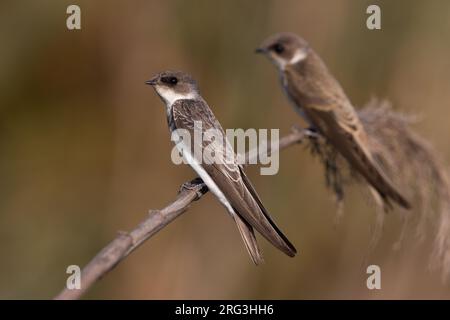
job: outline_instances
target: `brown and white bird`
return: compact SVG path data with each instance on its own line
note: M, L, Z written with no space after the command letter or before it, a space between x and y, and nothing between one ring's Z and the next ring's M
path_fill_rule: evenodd
M188 74L174 71L166 71L157 75L145 83L152 86L165 104L169 128L172 133L172 137L177 134L177 130L183 129L189 131L192 138L195 134L194 130L199 128L199 122L203 134L212 128L219 131L225 143L217 140L211 141L192 141L183 148L183 156L211 191L228 211L234 220L250 255L254 263L258 264L263 261L261 252L258 246L253 229L261 233L269 242L289 256L293 257L297 251L276 225L268 213L251 183L244 172L243 168L235 161L230 161L224 157L217 157L204 161L196 155L195 149L203 150L207 148L212 149L217 154L222 155L233 154L237 160L233 149L226 139L225 133L206 102L201 96L196 82ZM204 156L211 153L199 152ZM186 143L183 138L181 143ZM176 147L180 147L179 142Z
M320 57L313 50L304 39L292 33L280 33L267 38L256 51L265 55L278 69L282 87L295 109L309 124L312 128L316 130L347 160L353 169L363 176L368 183L379 195L383 199L386 208L392 208L391 199L404 208L409 209L411 205L405 198L394 186L375 159L369 147L367 135L355 110L338 82L329 71Z

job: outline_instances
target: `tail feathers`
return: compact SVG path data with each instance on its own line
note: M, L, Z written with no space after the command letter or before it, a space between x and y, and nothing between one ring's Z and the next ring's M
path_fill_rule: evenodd
M375 201L376 205L380 208L386 213L390 212L393 208L393 206L389 199L383 197L375 188L370 185L368 185L368 187Z
M290 257L294 257L297 252L295 247L293 245L278 227L272 218L263 205L256 191L250 181L241 167L240 166L241 175L242 179L248 190L251 194L255 203L255 208L258 208L261 214L259 220L258 218L257 223L253 224L256 230L271 243L280 250Z
M255 265L263 264L264 260L262 254L257 242L252 226L244 220L237 214L233 214L233 217L249 254L251 258Z
M364 147L365 143L361 142L360 139L351 134L346 135L348 141L347 150L351 150L344 154L352 165L354 165L357 169L378 192L383 199L387 207L392 207L390 201L391 199L401 206L406 209L411 209L411 205L394 186L389 178L384 173L382 168L373 156L371 152Z
M396 190L391 183L389 179L382 174L383 171L377 166L375 166L376 170L376 178L377 182L373 185L378 192L382 198L385 204L385 210L388 209L388 210L393 209L392 203L389 201L392 200L402 207L407 210L411 209L411 205L409 201L405 199L405 197L401 195L401 193Z
M399 193L394 190L394 192L390 192L387 196L394 200L397 203L405 209L409 210L412 208L410 202L407 200Z

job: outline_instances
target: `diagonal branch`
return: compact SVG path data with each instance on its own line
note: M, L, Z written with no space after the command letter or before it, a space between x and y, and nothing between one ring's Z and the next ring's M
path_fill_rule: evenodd
M208 190L201 179L197 178L189 182L183 184L179 193L174 201L162 209L158 210L150 210L149 215L135 228L130 232L120 232L118 236L98 253L84 268L81 273L81 289L71 289L65 288L54 298L58 300L71 300L78 299L90 289L92 285L104 276L110 271L120 262L147 240L187 210L191 203L201 198ZM297 128L293 128L291 133L281 138L278 147L273 150L269 150L268 154L281 150L300 142L308 135L308 132ZM258 154L250 151L249 162Z

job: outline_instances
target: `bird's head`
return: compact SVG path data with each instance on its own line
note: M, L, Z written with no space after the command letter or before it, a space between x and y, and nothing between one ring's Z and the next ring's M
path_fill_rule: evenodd
M197 84L195 80L188 74L183 72L177 71L165 71L156 75L145 83L151 85L166 104L170 105L177 100L182 99L194 99L199 97L199 92Z
M283 70L286 66L298 63L307 58L310 52L310 48L308 44L305 40L293 33L279 33L266 38L256 50L257 53L261 53L268 57L280 70Z

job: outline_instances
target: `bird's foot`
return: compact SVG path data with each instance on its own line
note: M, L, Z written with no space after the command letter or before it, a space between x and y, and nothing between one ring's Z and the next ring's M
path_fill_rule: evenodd
M304 129L304 132L307 137L313 139L318 139L320 136L320 134L317 129L313 127L309 127L309 128Z
M180 188L179 193L180 193L185 190L192 191L196 193L198 199L204 194L208 191L208 188L201 178L196 178L190 181L183 183Z

